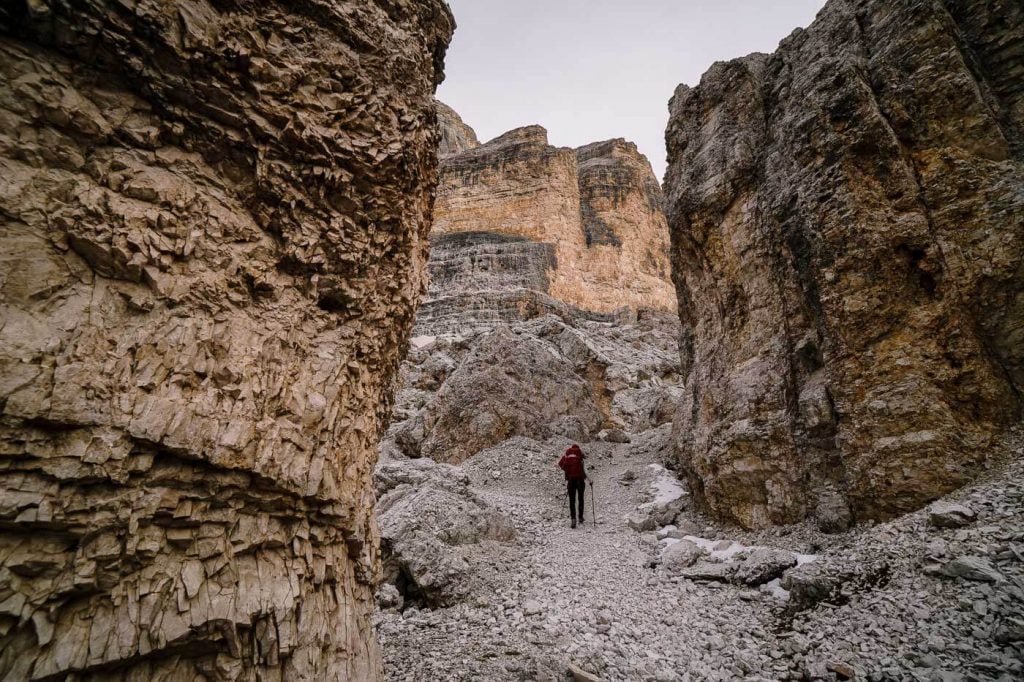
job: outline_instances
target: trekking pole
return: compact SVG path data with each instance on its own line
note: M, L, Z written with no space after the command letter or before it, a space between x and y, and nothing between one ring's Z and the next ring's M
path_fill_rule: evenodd
M594 482L590 481L591 501L593 524L595 526L597 525L596 516L596 504L594 494L593 483Z

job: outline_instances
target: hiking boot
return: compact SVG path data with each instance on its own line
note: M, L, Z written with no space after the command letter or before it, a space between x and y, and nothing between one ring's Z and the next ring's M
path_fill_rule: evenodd
M575 518L574 517L571 521L571 528L576 528L577 526L577 522Z

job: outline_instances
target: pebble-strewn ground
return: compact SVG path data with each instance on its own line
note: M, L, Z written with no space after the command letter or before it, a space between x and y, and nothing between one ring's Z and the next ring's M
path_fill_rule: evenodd
M788 602L762 589L679 578L662 566L650 567L659 547L655 534L632 531L623 518L646 500L653 456L648 444L591 445L599 524L572 530L562 516L561 484L553 464L556 455L518 438L484 452L464 465L479 496L510 515L519 533L518 544L481 546L474 572L479 586L467 601L446 609L379 612L377 624L390 680L561 680L572 663L604 680L730 680L845 679L954 681L1024 679L1024 462L1020 458L995 470L985 479L949 498L972 508L978 518L961 528L937 529L930 523L928 510L842 536L826 536L801 525L753 534L715 526L686 511L676 524L695 523L701 537L776 547L819 557L798 571L835 588L819 602L800 601L805 610L797 612L797 592ZM975 556L997 582L941 575L956 572L961 556ZM639 475L631 484L622 480L627 470ZM986 572L959 570L978 579Z

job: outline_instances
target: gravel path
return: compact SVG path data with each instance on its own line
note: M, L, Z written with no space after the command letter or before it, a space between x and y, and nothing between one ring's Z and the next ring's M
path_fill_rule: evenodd
M1023 679L1024 575L1024 466L1017 460L959 495L982 514L980 521L965 529L931 529L925 512L841 536L824 536L802 525L753 534L719 527L684 512L708 540L725 539L822 555L810 568L829 575L849 573L834 594L797 612L795 606L761 589L681 578L652 563L658 548L656 536L633 531L622 519L646 501L655 457L645 446L595 444L588 447L597 498L598 525L592 525L589 490L586 526L572 530L563 516L563 488L554 465L558 449L517 438L478 455L464 465L477 494L512 518L520 537L515 545L484 543L474 550L474 580L479 586L468 600L451 608L378 613L377 624L390 680L563 680L571 663L607 681L846 679L995 680ZM1001 576L998 584L936 575L935 570L962 553L986 556ZM875 583L860 579L881 561L885 577ZM939 539L943 555L927 559L924 546ZM638 475L633 483L622 482L628 470Z

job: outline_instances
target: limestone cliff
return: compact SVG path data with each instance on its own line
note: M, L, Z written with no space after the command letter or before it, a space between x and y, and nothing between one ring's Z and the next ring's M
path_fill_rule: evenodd
M455 233L491 232L551 246L550 258L542 264L547 282L544 292L560 302L595 312L610 312L621 308L670 310L675 304L669 277L667 227L662 209L662 194L648 162L632 144L619 139L595 144L575 150L550 146L544 128L534 126L511 131L486 144L446 157L442 162L433 236L436 240Z
M423 285L438 141L433 96L454 22L445 3L350 0L247 4L33 0L0 5L0 551L0 679L117 679L374 680L382 675L370 618L378 562L371 476L380 428L390 408L389 390Z
M995 451L996 437L1005 424L1020 418L1024 369L1024 10L1018 2L831 0L810 28L793 33L772 56L758 55L714 66L693 90L682 85L673 97L667 138L670 165L666 185L674 273L683 327L682 360L689 378L676 421L677 453L699 498L716 514L752 526L795 521L815 513L825 527L840 528L849 521L884 518L915 508L968 481Z
M442 102L436 101L436 107L441 137L439 145L439 156L444 157L463 152L478 147L480 143L474 130L464 122L457 112Z

